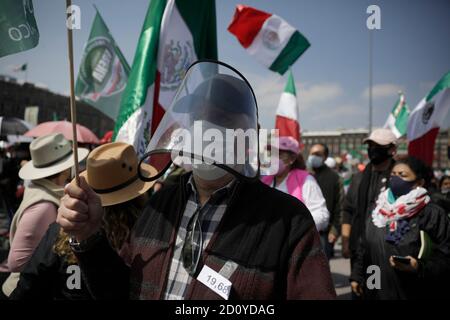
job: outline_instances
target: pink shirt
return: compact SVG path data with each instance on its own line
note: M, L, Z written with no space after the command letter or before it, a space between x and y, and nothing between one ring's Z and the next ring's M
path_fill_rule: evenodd
M25 209L17 227L8 257L8 267L10 272L20 272L31 257L47 230L50 224L56 221L57 213L57 208L53 203L45 201L43 202L37 203Z

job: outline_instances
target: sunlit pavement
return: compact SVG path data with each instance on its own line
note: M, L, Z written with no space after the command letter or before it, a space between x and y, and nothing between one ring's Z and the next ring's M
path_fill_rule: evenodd
M330 267L337 294L339 300L351 300L351 290L350 285L348 279L350 272L350 259L344 259L341 254L341 246L340 242L335 245L335 257L331 259L330 263Z

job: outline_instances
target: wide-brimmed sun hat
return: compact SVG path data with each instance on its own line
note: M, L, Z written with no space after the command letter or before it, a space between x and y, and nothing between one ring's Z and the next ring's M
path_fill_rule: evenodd
M79 174L84 177L90 186L101 198L102 206L109 206L125 202L131 200L148 191L156 181L149 182L145 182L138 178L138 158L134 149L131 145L121 142L115 142L102 145L93 150L88 156L86 170ZM152 166L143 162L140 167L144 174L151 176L157 173L156 169Z
M57 133L39 137L32 141L29 147L31 156L31 160L24 165L19 172L19 176L21 179L32 180L40 179L49 177L64 171L74 166L74 160L72 146L70 142L61 134ZM84 148L78 148L78 161L81 162L87 157L89 150Z

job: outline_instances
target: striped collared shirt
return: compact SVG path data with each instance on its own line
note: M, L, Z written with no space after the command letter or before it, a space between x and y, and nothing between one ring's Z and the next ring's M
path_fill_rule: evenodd
M227 203L231 196L232 190L235 186L235 179L225 186L215 191L207 202L202 207L201 205L192 175L188 182L188 186L190 193L188 199L180 224L177 235L173 256L171 263L165 295L165 300L183 300L186 289L192 280L191 276L186 270L183 265L182 255L182 251L186 236L187 228L192 217L199 209L199 220L201 223L201 227L203 239L203 250L207 247L210 240L220 222L227 207Z

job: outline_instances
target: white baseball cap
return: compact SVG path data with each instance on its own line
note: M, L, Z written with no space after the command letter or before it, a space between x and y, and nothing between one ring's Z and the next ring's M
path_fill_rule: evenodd
M367 143L371 141L379 145L385 146L388 145L392 144L396 144L397 139L393 132L390 129L380 128L372 131L372 132L368 138L364 139L363 143Z

